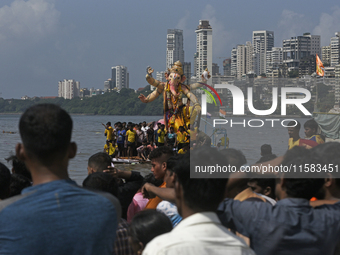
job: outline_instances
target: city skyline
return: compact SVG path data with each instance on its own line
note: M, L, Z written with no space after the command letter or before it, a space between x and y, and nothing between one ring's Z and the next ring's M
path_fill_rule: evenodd
M230 57L232 48L247 41L252 41L252 31L266 30L275 32L275 46L282 47L282 40L308 32L321 36L321 46L329 45L331 37L340 29L340 9L337 1L328 1L321 6L315 1L288 1L284 8L270 0L257 3L250 1L239 3L218 0L208 4L202 1L173 1L171 7L157 1L151 1L147 4L138 2L131 6L123 2L104 1L100 4L87 1L74 1L70 2L47 0L3 0L0 5L0 46L1 65L0 72L0 98L19 98L25 95L32 96L53 96L58 94L56 87L58 80L69 79L80 81L82 87L103 88L103 82L111 77L110 70L112 66L123 65L128 68L130 75L130 88L136 89L147 85L145 78L145 69L149 65L157 71L164 71L166 59L166 39L167 29L183 29L185 62L190 62L193 68L196 48L196 37L195 33L199 20L208 20L213 30L213 63L217 63L221 69L223 60ZM170 18L165 16L167 11L171 12Z

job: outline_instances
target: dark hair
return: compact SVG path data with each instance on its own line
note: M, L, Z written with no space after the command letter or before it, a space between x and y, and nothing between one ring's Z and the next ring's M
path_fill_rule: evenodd
M269 196L270 197L274 199L275 197L276 179L274 178L253 178L255 179L250 179L249 182L257 182L255 183L263 189L267 189L265 188L269 187L271 188L271 192Z
M144 247L153 239L158 236L166 233L170 232L173 228L172 224L170 220L166 215L162 213L152 209L147 209L149 210L144 210L137 213L133 218L130 225L129 230L129 234L133 242L142 243Z
M53 104L39 104L28 108L20 118L19 127L21 137L24 146L28 154L33 155L42 163L47 166L54 164L54 161L63 157L67 152L68 147L70 143L73 123L69 114L64 110L58 106Z
M174 155L174 153L172 149L170 147L166 146L162 146L153 150L149 155L149 159L152 160L157 160L164 156L164 161L165 161L169 160L167 159Z
M321 144L311 149L312 157L316 159L320 164L324 166L330 164L336 165L340 166L340 143L338 142L326 142L328 143ZM339 178L335 178L335 182L338 188L340 188L340 180Z
M269 155L267 154L272 154L272 149L271 145L267 144L263 144L261 147L261 152L262 156Z
M294 198L298 198L311 199L320 190L324 183L324 178L321 178L323 173L313 173L314 176L319 174L320 178L304 178L306 174L300 173L302 174L292 172L292 173L284 173L284 177L286 192L288 196ZM316 164L321 163L318 159L312 155L312 151L300 146L297 146L287 151L282 162L282 166L290 167L295 165L297 166L307 164Z
M15 156L14 155L7 158L6 157L7 162L11 161L12 163L13 170L12 170L14 174L19 174L27 178L31 181L32 181L31 173L29 171L26 166L24 162L20 160Z
M11 175L10 171L4 164L0 163L0 199L4 199L8 198L10 189Z
M304 128L308 128L306 127L313 129L315 129L316 132L318 130L318 126L317 122L313 119L309 119L311 120L307 120L304 124Z
M159 186L163 183L163 180L159 180L155 179L154 175L155 174L151 173L149 174L145 176L144 175L144 179L142 183L141 187L143 187L145 183L150 183L158 187Z
M197 212L202 211L215 211L222 200L223 199L227 181L227 178L223 179L221 178L217 179L207 178L190 178L190 171L195 172L195 166L206 167L217 165L223 166L224 165L228 165L228 161L214 148L207 149L202 147L196 149L191 152L187 152L186 154L178 155L177 164L173 167L171 166L172 171L176 174L176 179L182 187L183 190L184 202L189 208ZM190 162L196 162L191 164Z
M10 192L10 197L21 194L21 192L23 189L31 186L31 180L30 180L24 176L19 174L15 174L15 173L11 175Z
M110 156L106 153L102 152L98 152L90 157L88 161L88 166L95 169L96 172L103 172L103 170L107 169L107 167L111 165L112 160Z
M111 126L111 122L108 122L105 124Z
M83 182L83 187L90 189L98 190L100 191L107 192L117 197L119 192L117 179L115 177L108 173L98 172L91 174L87 176Z
M295 121L290 121L287 126L292 127L294 127L294 129L300 130L301 126L301 125L298 121L294 120Z
M235 149L231 148L221 149L220 153L227 158L228 162L231 166L235 166L238 169L243 165L247 163L247 162L246 158L242 152L242 151Z

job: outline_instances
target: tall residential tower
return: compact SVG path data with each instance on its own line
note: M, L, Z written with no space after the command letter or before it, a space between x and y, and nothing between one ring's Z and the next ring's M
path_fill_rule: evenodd
M198 80L200 76L207 67L210 72L212 72L212 29L210 25L208 20L200 20L197 29L195 30L196 34L196 40L195 67L194 74ZM211 79L210 78L207 82L211 84Z
M184 63L184 59L183 40L183 30L177 29L168 29L167 32L167 40L166 61L166 69L171 68L174 63L179 60L182 64Z
M120 90L123 88L129 88L129 74L126 66L122 66L121 65L113 67L112 68L112 76L111 80L112 82L112 86L118 88L116 89Z
M255 74L260 75L264 73L266 73L266 57L267 51L271 51L274 46L274 32L272 31L263 30L261 31L253 31L253 33L252 40L253 38L254 57L253 61Z

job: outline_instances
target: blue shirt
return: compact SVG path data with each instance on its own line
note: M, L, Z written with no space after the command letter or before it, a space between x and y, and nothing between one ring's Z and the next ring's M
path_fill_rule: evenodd
M340 240L340 202L333 205L325 205L313 208L306 199L292 198L288 198L278 201L274 207L268 203L245 201L242 202L230 199L223 200L218 209L218 213L222 224L233 229L242 234L250 238L251 246L256 254L264 255L269 254L281 255L282 254L309 254L307 255L333 254L338 241Z
M76 183L70 180L59 180L30 187L23 190L22 194L0 202L0 254L112 254L113 250L120 209L119 203L116 203L117 199L109 194L105 193L98 194L84 189L76 185Z
M118 130L117 135L118 133L117 144L124 144L126 132L126 130Z

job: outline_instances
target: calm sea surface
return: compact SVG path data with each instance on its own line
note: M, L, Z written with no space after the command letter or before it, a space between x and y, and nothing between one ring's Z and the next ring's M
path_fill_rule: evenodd
M69 168L70 177L80 185L87 175L87 160L93 154L102 151L105 143L104 128L101 124L110 121L115 124L116 121L137 123L145 121L147 122L156 121L162 118L161 116L94 116L72 115L74 126L72 140L76 142L78 146L78 151L76 157L70 161ZM250 164L256 162L260 157L260 146L263 144L270 144L273 149L273 153L279 155L283 155L288 147L288 134L287 129L281 126L282 119L275 121L272 128L272 121L265 121L265 118L261 118L264 122L263 127L249 127L247 123L250 119L261 119L254 117L232 117L227 119L229 123L222 125L218 125L219 128L226 128L228 136L230 140L230 148L235 148L242 151ZM3 159L15 153L15 145L21 141L18 131L18 124L20 115L9 115L0 115L0 162L4 163L10 168L11 166ZM127 170L136 170L141 171L143 175L150 172L150 164L142 164L140 165L115 165L119 168ZM211 136L213 132L213 128L209 124L205 125L205 121L201 121L200 129ZM230 126L231 119L234 122L242 123L245 119L246 128L241 124ZM308 119L294 118L302 124ZM252 121L250 125L260 125L260 121ZM215 135L215 140L219 140L223 135ZM300 131L300 136L304 138L303 127ZM213 117L207 121L213 123ZM283 124L287 125L288 121Z

